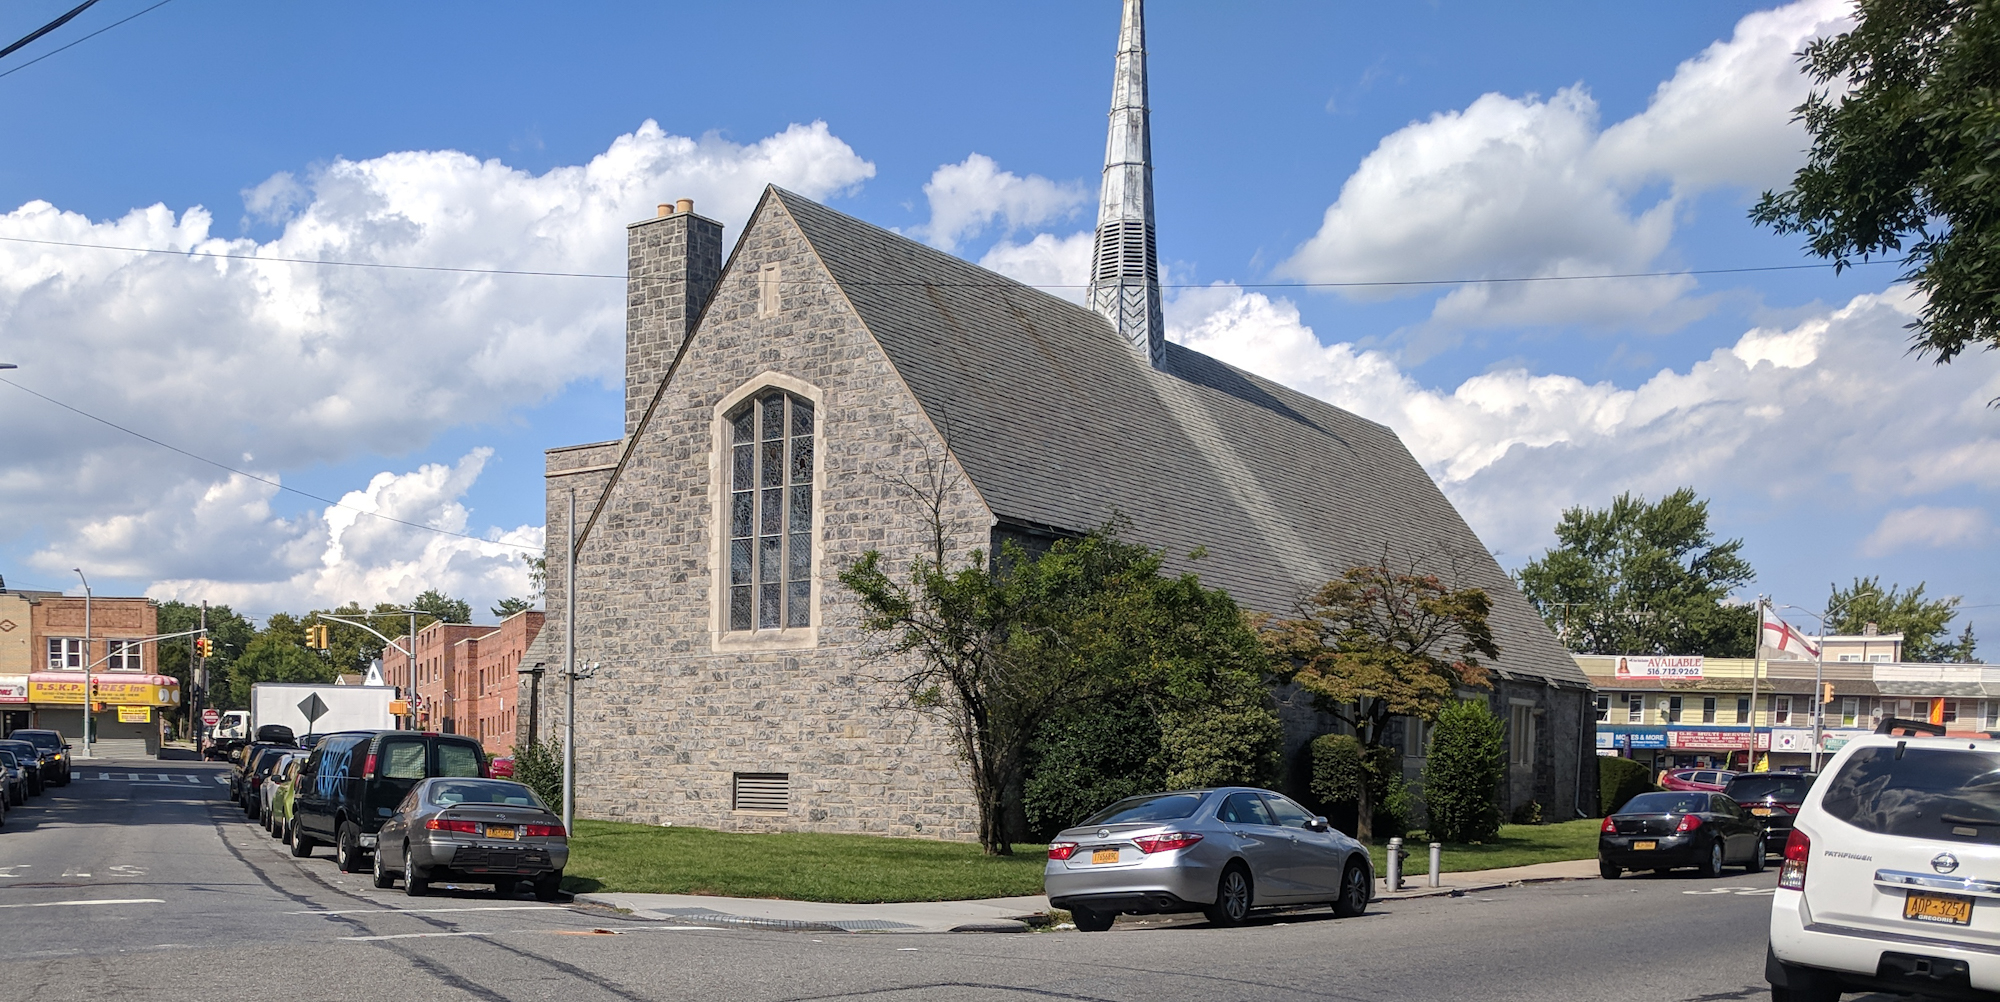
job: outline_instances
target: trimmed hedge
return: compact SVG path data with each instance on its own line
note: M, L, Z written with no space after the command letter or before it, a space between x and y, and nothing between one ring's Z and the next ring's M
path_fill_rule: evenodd
M1491 713L1485 701L1477 699L1451 703L1442 708L1434 725L1431 751L1423 770L1423 790L1431 836L1452 843L1482 843L1496 837L1502 820L1498 799L1506 774L1505 723Z
M1650 769L1635 760L1617 757L1599 757L1600 816L1607 816L1616 812L1635 796L1659 789L1653 784Z

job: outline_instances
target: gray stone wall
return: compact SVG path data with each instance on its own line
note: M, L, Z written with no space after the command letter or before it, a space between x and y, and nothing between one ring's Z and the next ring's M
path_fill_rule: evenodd
M835 576L870 548L882 551L897 575L929 548L930 520L905 485L940 475L948 485L944 520L954 561L986 545L993 522L990 512L946 455L936 431L781 208L769 199L750 224L682 363L581 554L578 572L577 660L601 664L595 678L579 684L578 808L582 816L749 831L820 830L969 839L977 836L977 814L963 768L948 734L928 718L895 707L897 664L881 659L859 627L859 608ZM712 635L712 549L719 515L710 491L716 405L768 372L817 392L820 538L815 563L815 628L809 642L779 641L739 650ZM618 442L549 452L547 625L538 643L559 663L568 583L561 580L567 488L579 486L578 519L586 519L605 472L579 472L616 462ZM791 806L779 814L734 811L732 797L735 773L789 773ZM544 687L542 733L560 734L561 679L551 670ZM771 261L780 265L779 310L759 316L759 275Z
M675 212L628 226L628 260L625 436L631 436L689 328L711 296L722 266L722 224L690 212Z

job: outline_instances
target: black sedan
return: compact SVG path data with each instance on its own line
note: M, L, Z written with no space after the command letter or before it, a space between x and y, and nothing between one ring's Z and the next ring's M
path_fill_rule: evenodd
M1817 776L1811 773L1780 773L1746 773L1731 780L1723 792L1752 815L1763 820L1769 833L1768 848L1773 851L1781 851L1793 828L1795 817Z
M406 895L424 895L433 883L492 883L497 894L508 894L527 882L540 900L556 899L568 857L567 834L559 818L549 811L529 788L514 781L478 778L431 778L416 784L382 825L374 858L374 886L387 889L401 875Z
M52 770L51 762L44 761L44 756L38 748L30 742L14 739L0 740L0 748L12 751L16 757L26 768L29 796L38 796L43 793L45 782L44 773Z
M1661 872L1678 867L1696 867L1706 876L1719 876L1725 865L1741 865L1752 874L1764 869L1768 835L1763 819L1751 814L1725 794L1693 791L1647 793L1635 797L1616 813L1604 819L1600 831L1599 846L1600 874L1606 879L1615 879L1625 870L1652 870Z

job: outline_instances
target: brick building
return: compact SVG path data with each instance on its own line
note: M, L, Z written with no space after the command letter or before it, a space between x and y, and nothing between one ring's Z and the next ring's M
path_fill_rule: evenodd
M161 742L160 710L180 704L179 680L159 674L157 643L140 640L157 634L158 604L145 597L94 596L90 601L51 591L7 590L0 586L0 731L28 727L56 729L72 739L81 754L84 723L83 669L89 664L96 696L92 706L93 756L156 756Z
M586 815L744 830L796 829L975 838L978 820L968 784L948 736L921 718L887 710L855 602L835 575L871 548L899 570L931 549L932 518L905 485L936 482L945 543L955 562L1011 539L1037 545L1127 516L1130 538L1166 552L1172 571L1193 570L1252 610L1286 614L1300 594L1389 550L1488 591L1500 657L1489 699L1510 730L1509 807L1536 798L1558 818L1595 799L1592 709L1585 677L1391 429L1166 341L1160 324L1139 1L1126 0L1089 308L1075 305L777 188L768 189L724 262L722 226L683 201L629 227L625 428L618 439L547 452L548 623L525 660L558 664L571 582L563 579L571 497L584 540L576 577L577 659L601 667L578 687L578 805ZM1333 722L1280 696L1290 754ZM557 734L561 698L543 699L542 734Z
M490 755L509 754L516 740L519 688L516 673L525 652L542 628L545 613L532 610L517 613L483 634L459 642L465 651L454 660L461 674L453 689L458 693L456 719L461 732L479 738Z
M411 722L415 729L454 733L463 733L459 725L458 706L460 693L466 693L459 659L464 652L459 642L493 631L494 627L440 622L431 623L417 631L415 669L394 645L383 651L383 672L385 684L396 686L404 697L411 700ZM405 637L397 637L397 645L406 644Z

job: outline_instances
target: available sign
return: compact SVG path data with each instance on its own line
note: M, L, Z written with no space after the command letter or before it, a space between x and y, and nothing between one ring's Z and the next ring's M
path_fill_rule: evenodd
M1699 656L1621 656L1616 659L1615 675L1619 678L1655 678L1698 679L1703 677L1703 658Z
M28 702L29 686L28 676L0 676L0 703L24 703Z
M1679 749L1729 750L1745 748L1751 735L1746 731L1708 730L1676 730L1669 731L1670 746ZM1756 734L1756 749L1769 751L1771 732L1760 729Z

